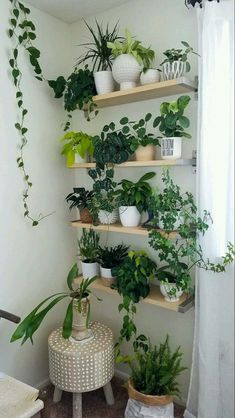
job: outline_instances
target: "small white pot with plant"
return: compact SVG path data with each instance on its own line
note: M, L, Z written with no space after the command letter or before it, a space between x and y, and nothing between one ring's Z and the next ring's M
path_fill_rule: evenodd
M158 269L157 276L156 276L160 283L160 290L162 294L167 302L178 302L183 293L183 288L179 285L180 277L181 276L177 276L169 271L165 270L167 268L165 267L161 268ZM187 266L185 263L181 263L185 271L187 271Z
M169 160L177 159L181 158L182 152L182 137L191 138L191 135L183 130L190 126L190 122L188 118L184 115L184 111L187 106L191 100L189 96L185 95L186 96L180 96L177 101L167 102L163 102L160 107L160 116L156 117L153 123L154 128L159 126L159 130L163 136L158 137L161 141L161 155L162 159Z
M188 60L188 54L192 53L198 56L198 55L188 43L184 41L181 42L185 49L170 49L165 51L164 54L166 57L161 64L163 72L163 80L169 80L178 78L184 76L185 72L189 72L191 68L190 64Z
M127 256L129 247L123 244L121 244L114 247L103 247L105 248L99 247L99 251L98 255L99 259L100 269L101 278L104 285L109 287L113 284L115 283L115 277L112 273L112 269L115 267L119 266Z
M85 20L85 23L90 33L92 38L90 42L79 45L86 48L86 52L78 59L77 65L85 64L88 62L92 64L92 69L94 76L95 83L97 94L105 94L114 91L114 81L112 73L112 63L113 57L111 49L108 47L107 43L110 42L112 43L121 39L118 35L118 24L116 24L110 32L109 28L109 24L104 31L103 26L96 21L96 32Z
M155 160L156 152L156 146L160 144L159 139L152 133L148 131L148 124L152 117L152 113L147 113L145 117L140 119L139 121L131 121L126 117L124 117L119 121L122 126L122 133L129 135L129 139L131 140L131 145L130 147L132 152L135 152L136 161L148 161Z
M140 81L141 85L145 85L155 83L160 81L160 70L152 68L148 68L150 69L143 69L140 76Z
M135 183L129 180L124 179L120 181L121 189L116 190L115 194L119 203L119 213L121 222L123 226L128 227L134 227L139 225L141 220L141 213L148 209L148 200L152 193L152 189L148 182L151 179L157 174L153 172L149 172L143 176Z
M111 51L115 59L113 63L112 71L114 79L120 84L120 90L130 89L135 87L139 79L140 74L143 67L149 68L150 64L153 60L155 56L154 51L149 48L146 48L142 46L140 41L136 40L131 36L130 32L126 28L124 40L116 40L113 42L108 42L107 44Z
M70 131L65 134L61 139L62 142L65 142L62 147L61 154L66 156L67 167L71 166L75 163L79 163L84 162L93 156L94 148L93 141L93 137L81 131L76 132Z
M81 262L83 278L90 278L96 276L98 276L99 272L98 257L99 239L99 235L92 229L87 230L83 228L81 237L78 241L79 255L82 261Z

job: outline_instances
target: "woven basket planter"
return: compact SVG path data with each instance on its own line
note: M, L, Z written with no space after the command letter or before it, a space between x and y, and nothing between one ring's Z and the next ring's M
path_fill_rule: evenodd
M167 405L173 402L173 397L168 395L164 396L162 396L146 395L142 393L137 391L133 386L131 380L128 380L127 386L129 398L133 399L142 403L149 406L162 406Z

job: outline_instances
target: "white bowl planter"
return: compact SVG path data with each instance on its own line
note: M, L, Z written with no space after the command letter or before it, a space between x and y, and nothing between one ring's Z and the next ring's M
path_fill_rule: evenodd
M112 70L113 77L120 85L120 90L130 89L135 87L136 86L136 82L139 80L139 76L141 71L141 67L137 61L132 55L128 54L121 54L114 60Z
M145 147L140 145L137 149L135 153L136 159L136 161L150 161L155 159L155 153L156 149L155 145L152 145L150 144L146 146Z
M161 158L165 160L168 160L177 159L181 158L182 152L182 138L180 137L170 137L168 138L162 138L161 141Z
M119 211L120 218L121 222L122 225L128 227L135 227L139 225L140 224L141 216L141 215L136 206L120 206Z
M160 80L160 75L158 70L154 69L148 69L145 73L143 72L141 73L140 78L141 85L144 85L159 82Z
M84 279L89 278L91 278L95 276L98 276L99 272L99 266L97 262L92 262L92 263L84 261L82 261L81 264L82 270L82 274Z
M160 283L160 290L162 294L167 302L175 302L179 301L180 296L183 294L183 290L177 288L175 283Z
M173 63L167 62L162 65L163 73L163 80L170 80L178 78L183 76L185 72L185 63L181 61L174 61Z
M118 209L115 209L111 212L109 212L104 210L100 210L98 214L98 218L100 223L103 224L112 224L117 222L119 218L118 211Z
M99 71L95 73L94 72L95 87L96 85L97 94L102 94L109 93L114 91L114 81L111 70L108 70L104 71Z
M111 285L115 283L115 277L112 275L111 270L112 269L106 268L105 268L100 265L100 272L103 284L104 284L104 286L110 287Z
M91 336L91 332L92 331L87 328L87 316L89 311L90 297L88 296L81 300L81 312L78 312L78 302L75 298L73 301L73 317L72 332L72 336L75 340L80 341L88 338Z

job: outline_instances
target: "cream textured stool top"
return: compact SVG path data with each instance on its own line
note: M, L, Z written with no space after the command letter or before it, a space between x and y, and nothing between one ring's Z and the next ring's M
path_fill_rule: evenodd
M111 380L114 374L114 352L113 333L108 327L98 322L93 322L90 327L92 334L91 338L81 341L76 341L72 339L64 339L62 336L62 327L52 332L48 339L49 351L49 368L50 378L53 384L58 388L65 391L76 393L81 393L94 390L104 386Z

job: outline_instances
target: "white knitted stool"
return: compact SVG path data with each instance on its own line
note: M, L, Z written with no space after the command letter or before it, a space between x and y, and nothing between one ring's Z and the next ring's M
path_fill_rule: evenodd
M49 353L49 372L51 381L55 387L53 402L59 402L63 391L73 392L73 418L82 418L82 393L92 391L97 389L103 387L107 403L111 406L114 402L111 384L110 382L114 374L114 355L113 332L106 326L97 322L93 322L90 327L92 332L92 337L86 340L80 341L76 341L71 338L67 340L62 337L62 329L60 328L52 332L48 339Z

